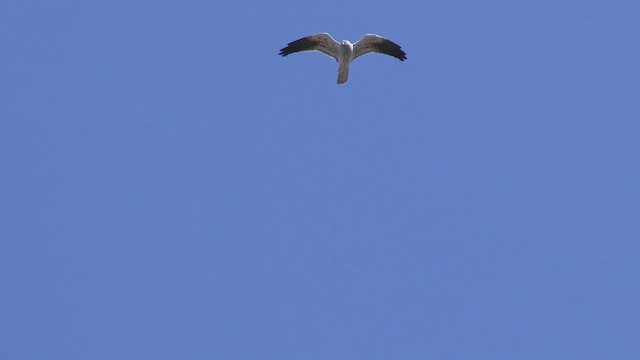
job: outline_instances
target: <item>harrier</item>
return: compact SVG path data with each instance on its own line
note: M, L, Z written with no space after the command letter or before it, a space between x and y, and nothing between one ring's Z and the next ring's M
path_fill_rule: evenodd
M335 59L339 65L337 83L342 84L347 82L349 67L352 61L361 56L370 53L378 53L392 56L402 61L406 60L406 53L402 50L400 46L389 40L374 34L368 34L354 44L346 40L340 43L334 39L327 33L321 33L302 38L287 44L287 46L281 49L279 55L286 56L292 53L307 51L319 51Z

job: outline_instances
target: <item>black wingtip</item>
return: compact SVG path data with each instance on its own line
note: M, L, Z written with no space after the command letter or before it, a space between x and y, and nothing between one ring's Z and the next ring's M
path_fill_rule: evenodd
M396 48L391 50L396 53L393 55L401 61L405 61L407 58L406 53L402 50L400 46L393 44L397 47Z
M279 50L279 55L283 56L283 57L293 53L296 52L296 48L293 46L291 45L295 43L296 42L290 42L292 43L288 43L287 46L286 46Z
M317 44L317 41L312 41L310 36L293 41L287 44L288 45L280 50L280 56L286 56L293 53L310 50Z
M385 54L389 55L398 59L401 61L405 61L407 59L406 54L399 45L385 38L381 43L376 45L376 50Z

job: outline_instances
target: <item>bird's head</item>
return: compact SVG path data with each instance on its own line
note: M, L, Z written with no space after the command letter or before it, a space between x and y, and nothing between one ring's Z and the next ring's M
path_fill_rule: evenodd
M343 40L342 43L342 45L351 45L351 43L347 40Z

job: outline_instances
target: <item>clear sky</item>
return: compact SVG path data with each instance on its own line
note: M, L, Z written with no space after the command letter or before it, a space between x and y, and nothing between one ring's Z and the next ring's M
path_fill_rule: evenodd
M640 359L640 2L636 1L221 1L3 1L0 16L0 359L296 359ZM316 52L279 57L278 50L293 40L322 31L353 42L369 32L397 41L407 53L406 61L370 54L354 61L347 85L336 86L337 62Z

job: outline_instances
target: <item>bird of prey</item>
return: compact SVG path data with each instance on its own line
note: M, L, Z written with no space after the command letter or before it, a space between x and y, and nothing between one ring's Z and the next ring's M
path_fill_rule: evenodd
M374 34L368 34L354 44L346 40L340 43L334 39L327 33L321 33L302 38L287 44L287 46L281 49L279 55L286 56L292 53L306 51L319 51L335 59L339 64L337 84L342 84L347 82L349 67L352 61L361 56L370 53L377 53L389 55L403 61L407 58L405 53L400 46L389 40Z

